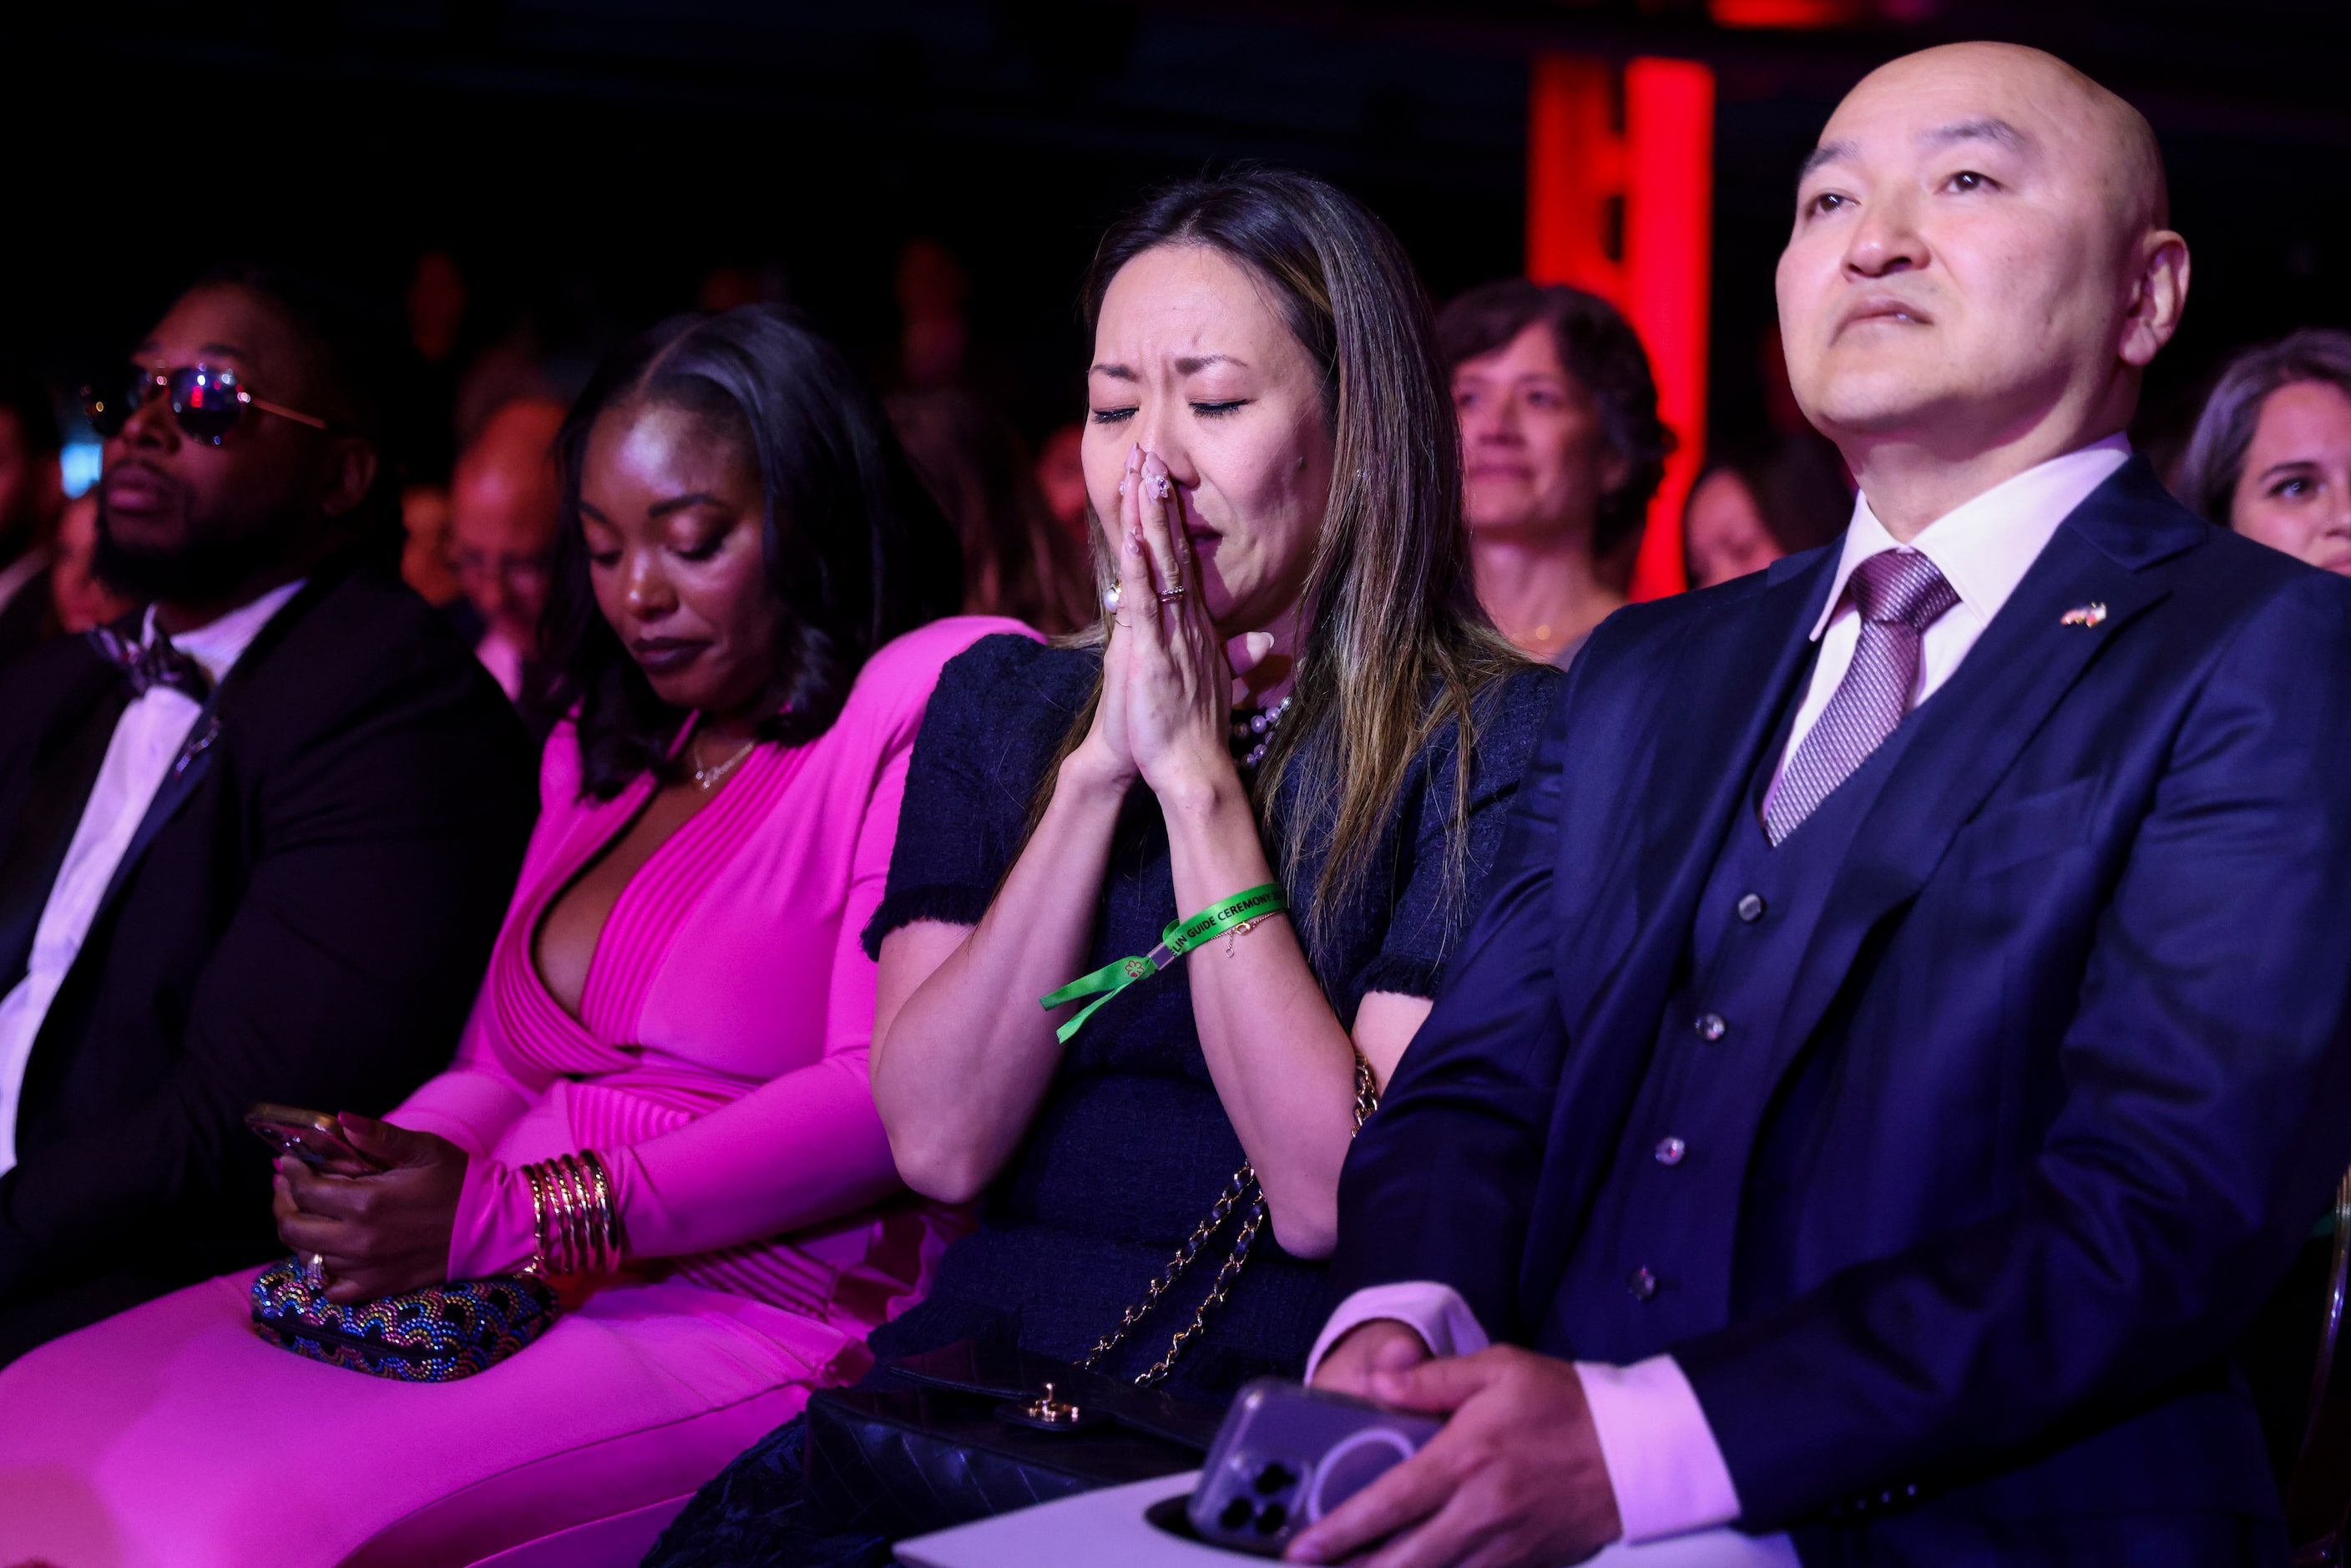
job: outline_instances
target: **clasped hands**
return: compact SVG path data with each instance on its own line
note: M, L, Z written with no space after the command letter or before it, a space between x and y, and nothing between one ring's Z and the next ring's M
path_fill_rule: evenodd
M1551 1568L1582 1561L1622 1534L1616 1504L1580 1377L1570 1364L1510 1346L1494 1346L1466 1356L1434 1359L1416 1332L1393 1320L1374 1320L1353 1330L1332 1348L1315 1372L1314 1385L1400 1409L1447 1417L1445 1426L1423 1448L1293 1540L1285 1557L1298 1563L1360 1562L1366 1568Z
M1111 542L1116 549L1118 580L1099 707L1081 751L1113 779L1142 778L1165 804L1207 803L1238 779L1229 751L1228 728L1235 683L1266 658L1275 642L1270 632L1252 632L1226 640L1218 632L1205 601L1205 589L1186 517L1186 499L1162 459L1136 444L1128 454Z
M467 1165L466 1152L444 1138L346 1112L337 1119L351 1145L383 1167L373 1171L338 1164L315 1169L289 1155L276 1160L272 1207L281 1239L304 1260L320 1257L330 1282L325 1294L333 1303L352 1305L446 1281L455 1218Z

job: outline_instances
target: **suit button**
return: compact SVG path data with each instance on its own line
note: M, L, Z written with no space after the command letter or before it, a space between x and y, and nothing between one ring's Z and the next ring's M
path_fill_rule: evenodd
M1654 1297L1657 1289L1657 1281L1652 1272L1645 1267L1639 1267L1627 1279L1627 1288L1636 1301L1646 1301Z
M1736 904L1736 914L1742 923L1751 924L1761 919L1767 907L1764 899L1759 894L1750 893L1740 897Z
M1726 1036L1728 1027L1727 1022L1719 1014L1709 1012L1697 1018L1694 1028L1700 1038L1709 1042L1718 1041Z
M1687 1152L1687 1145L1684 1140L1676 1136L1668 1136L1656 1143L1654 1151L1654 1157L1658 1164L1667 1166L1674 1166L1681 1163Z

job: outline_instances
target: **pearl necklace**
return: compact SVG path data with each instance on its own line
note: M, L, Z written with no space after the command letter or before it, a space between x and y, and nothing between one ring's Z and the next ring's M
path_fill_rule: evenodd
M1254 768L1261 762L1269 751L1273 733L1292 706L1294 695L1286 696L1273 708L1256 711L1245 720L1236 714L1232 720L1232 743L1239 757L1239 766L1244 768Z

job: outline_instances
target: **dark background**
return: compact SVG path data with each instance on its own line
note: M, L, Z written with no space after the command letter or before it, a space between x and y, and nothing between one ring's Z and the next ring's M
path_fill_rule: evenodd
M1795 167L1836 99L1871 64L1935 40L1991 36L2051 47L2136 101L2158 127L2196 272L2185 333L2158 365L2142 435L2177 425L2220 355L2300 323L2351 323L2351 210L2346 212L2351 7L2314 1L1851 0L1845 25L1795 32L1721 27L1703 0L1479 5L1074 4L1050 0L849 0L824 5L729 0L296 0L108 5L57 0L0 24L0 92L19 183L0 255L0 349L30 356L62 390L116 362L186 279L224 260L275 260L352 280L393 315L418 253L445 247L469 277L466 350L517 340L574 368L653 318L692 306L713 267L732 267L809 310L886 381L895 359L895 260L908 238L935 236L970 271L974 372L1032 438L1076 413L1083 349L1071 301L1102 223L1155 182L1249 157L1303 165L1357 191L1398 229L1438 298L1520 265L1527 60L1539 49L1697 57L1718 69L1712 427L1733 437L1763 422L1759 355Z

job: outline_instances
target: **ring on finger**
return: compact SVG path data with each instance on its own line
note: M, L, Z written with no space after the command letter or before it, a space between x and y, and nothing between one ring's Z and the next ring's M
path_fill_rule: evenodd
M306 1261L304 1272L304 1284L313 1291L325 1290L331 1282L324 1263L323 1255L314 1251Z
M1183 599L1188 592L1187 587L1179 583L1174 587L1157 591L1156 596L1159 601L1164 604L1174 603Z

